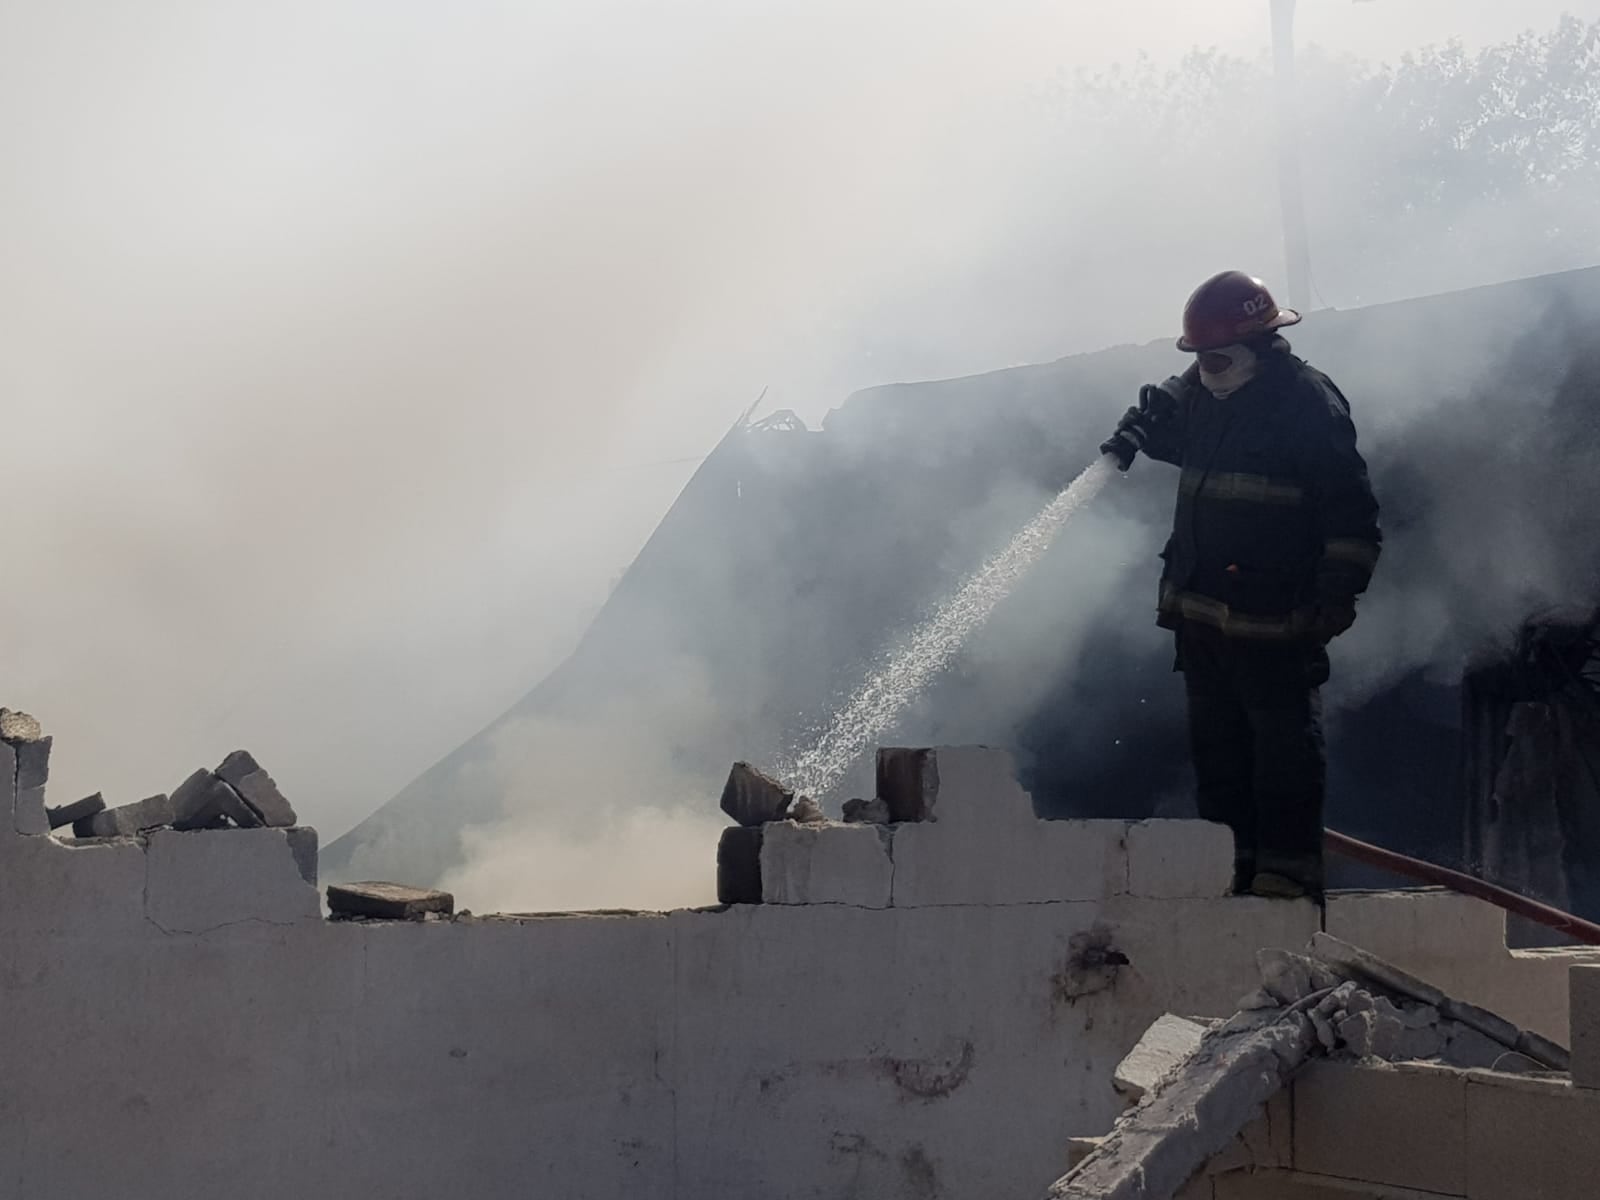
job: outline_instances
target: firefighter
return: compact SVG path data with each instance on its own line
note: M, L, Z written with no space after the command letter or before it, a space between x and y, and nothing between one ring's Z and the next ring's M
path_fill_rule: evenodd
M1261 280L1230 270L1203 282L1186 303L1178 349L1197 358L1183 374L1144 388L1102 449L1126 470L1137 452L1181 468L1172 534L1164 549L1158 621L1176 634L1176 667L1185 681L1190 742L1201 818L1228 824L1235 836L1235 890L1280 898L1320 894L1326 763L1319 689L1329 676L1328 643L1350 628L1380 554L1378 511L1345 398L1329 378L1294 355L1278 331L1301 320L1298 313L1278 306Z

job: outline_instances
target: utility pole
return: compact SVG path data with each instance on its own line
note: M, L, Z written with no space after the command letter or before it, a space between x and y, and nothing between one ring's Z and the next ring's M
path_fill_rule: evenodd
M1273 49L1275 67L1278 174L1283 231L1288 303L1297 309L1309 309L1311 303L1309 246L1299 159L1297 108L1295 97L1293 20L1296 0L1270 0Z

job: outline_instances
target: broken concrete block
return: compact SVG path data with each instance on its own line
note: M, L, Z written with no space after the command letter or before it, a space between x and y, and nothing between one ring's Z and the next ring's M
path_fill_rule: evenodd
M717 870L717 899L720 904L758 904L762 902L760 858L764 826L747 827L733 826L723 830L719 839L716 858Z
M854 799L846 801L843 806L843 820L847 823L889 824L891 817L887 802L880 797L872 800Z
M1574 1085L1581 1088L1600 1089L1600 964L1578 964L1571 967L1569 973L1571 1048L1571 1072Z
M318 852L318 834L314 828L297 826L284 831L292 855L303 879L314 887L317 885L319 861Z
M1195 898L1225 896L1232 893L1234 873L1234 838L1228 826L1212 822L1185 820L1147 820L1130 825L1126 836L1129 868L1129 891L1132 895L1153 898Z
M51 828L45 809L45 791L48 778L48 765L52 742L51 737L40 737L30 740L13 740L8 742L15 756L14 828L16 832L26 834L47 834Z
M369 881L343 884L330 884L326 890L330 912L334 918L362 917L397 920L419 920L429 913L453 913L453 896L448 892L414 888L386 882Z
M244 777L264 770L248 751L241 749L229 753L213 773L235 787Z
M792 790L786 788L778 781L746 762L736 762L731 769L722 793L720 807L731 818L741 826L752 827L783 818L794 798Z
M1199 1047L1178 1070L1165 1077L1139 1104L1120 1117L1101 1145L1048 1190L1050 1200L1133 1200L1174 1195L1257 1117L1309 1054L1314 1041L1308 1023L1298 1014L1287 1014L1262 1027L1229 1031L1227 1027L1207 1033Z
M1207 1027L1171 1014L1165 1014L1148 1028L1133 1049L1115 1068L1112 1082L1115 1090L1133 1103L1156 1086L1162 1078L1181 1065L1198 1049Z
M795 803L789 815L789 819L798 823L814 825L827 822L827 817L820 805L809 797L801 796Z
M266 771L256 771L244 776L232 785L240 797L260 819L262 823L270 827L290 827L296 824L297 818L294 808L281 793L272 777Z
M876 795L887 807L891 822L932 820L939 791L939 775L936 752L930 748L879 747L876 758Z
M289 827L295 825L297 818L293 807L282 794L275 782L248 751L240 749L230 753L217 768L215 774L231 786L260 818L262 823L270 827Z
M0 739L9 742L39 741L42 736L42 730L38 721L29 714L0 706Z
M102 794L97 792L74 803L47 809L47 817L52 831L85 819L105 810L106 806Z
M894 870L890 856L888 827L861 824L801 824L787 820L765 826L760 853L760 874L764 904L846 904L869 908L889 908Z
M135 803L105 810L75 822L73 828L75 837L84 838L131 836L151 829L171 825L173 817L171 801L167 795L159 794Z
M943 825L974 833L1005 827L1032 832L1040 827L1030 794L1017 782L1014 760L1007 750L983 746L938 747L933 751L937 782L937 810L932 818Z
M203 933L223 926L257 922L268 925L321 921L321 907L317 889L306 881L296 844L289 830L257 828L221 832L158 830L150 834L145 856L147 866L146 917L167 933Z
M172 793L173 827L183 831L218 827L228 823L244 829L260 827L264 822L230 785L207 770L201 769L194 773Z

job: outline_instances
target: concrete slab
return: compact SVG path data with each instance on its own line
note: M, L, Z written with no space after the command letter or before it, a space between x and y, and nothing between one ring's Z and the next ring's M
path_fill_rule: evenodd
M326 892L328 907L334 917L361 917L389 920L419 920L429 913L450 914L454 909L454 898L449 892L417 888L385 882L370 881L328 885Z
M1153 1088L1164 1077L1179 1067L1198 1049L1207 1027L1169 1013L1161 1016L1141 1037L1139 1042L1118 1065L1113 1075L1113 1087L1131 1103L1137 1100Z

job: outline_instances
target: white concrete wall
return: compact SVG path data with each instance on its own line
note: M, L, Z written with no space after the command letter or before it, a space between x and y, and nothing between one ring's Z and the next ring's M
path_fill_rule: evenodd
M1038 1194L1065 1169L1069 1135L1108 1126L1120 1103L1109 1085L1113 1066L1159 1013L1225 1014L1254 982L1257 947L1303 945L1320 922L1314 906L1216 895L1231 866L1231 848L1215 829L1177 823L1035 822L1001 758L941 751L939 822L894 830L879 862L875 830L780 831L770 885L791 902L719 911L366 925L325 923L305 873L308 830L179 832L80 848L18 833L0 838L0 1200L383 1197L387 1200L783 1197L925 1198ZM830 873L836 860L868 864L871 888Z

